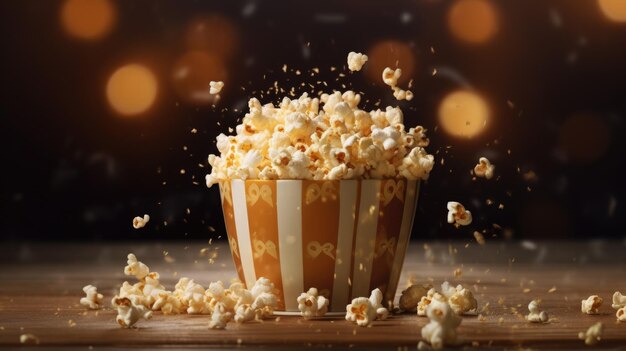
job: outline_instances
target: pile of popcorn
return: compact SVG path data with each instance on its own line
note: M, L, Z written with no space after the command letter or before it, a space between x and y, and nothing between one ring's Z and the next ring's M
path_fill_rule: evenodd
M385 110L366 111L359 109L360 95L351 91L324 94L319 98L313 98L304 93L300 98L292 100L285 97L278 106L263 104L255 98L249 100L249 111L236 128L236 135L227 136L221 133L217 138L217 145L220 155L208 155L212 171L206 178L207 187L228 179L303 179L326 180L401 177L408 179L427 179L434 164L434 157L423 148L430 144L423 127L417 126L407 130L403 123L403 114L400 108L388 106Z

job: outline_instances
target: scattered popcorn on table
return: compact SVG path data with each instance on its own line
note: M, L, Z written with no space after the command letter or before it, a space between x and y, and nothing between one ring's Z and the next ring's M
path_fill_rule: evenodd
M386 320L389 315L389 310L382 305L383 297L382 291L376 287L371 293L369 300L376 313L376 319L381 320Z
M134 217L132 225L133 225L134 229L138 229L142 228L149 222L150 218L151 217L147 214L143 214L145 215L142 217L136 216L138 217Z
M216 304L213 312L211 316L211 320L209 324L209 329L224 329L229 321L232 319L232 313L227 311L226 306L221 302Z
M21 334L19 339L21 344L39 344L39 338L33 334L27 333L25 334Z
M466 210L464 206L457 202L451 201L447 203L448 214L447 219L448 223L453 224L458 227L459 226L465 226L471 224L472 220L472 216L470 211Z
M82 288L86 296L80 299L80 304L87 307L87 308L95 310L99 309L103 299L103 295L97 292L97 287L92 285L88 285Z
M155 301L152 306L152 311L161 311L165 315L174 314L178 314L184 311L183 305L179 298L175 297L171 291L160 290L156 295Z
M127 265L124 269L124 274L128 276L135 276L138 280L142 281L149 273L149 267L143 263L137 260L136 256L130 252L127 257Z
M581 310L583 313L590 314L598 314L599 309L603 302L603 299L597 295L591 295L593 296L589 296L586 300L582 300L581 303Z
M250 304L239 304L235 311L234 319L236 323L242 323L253 320L255 319L256 313L254 309L252 308Z
M348 55L347 59L348 67L350 71L360 71L365 63L368 61L368 56L361 53L351 52Z
M428 291L431 287L423 285L412 285L406 289L402 291L401 296L399 300L399 308L404 311L412 312L416 312L418 303L419 303L422 297L426 295Z
M297 299L298 304L298 308L301 312L301 314L305 319L323 316L325 315L328 309L329 300L325 297L318 294L318 290L315 288L310 288L307 292L303 292Z
M526 318L529 322L536 323L544 323L548 322L549 318L547 312L539 310L539 304L536 300L532 300L529 304L528 307L529 313L526 317Z
M626 322L626 307L621 307L623 308L618 309L616 313L616 317L618 321L622 322Z
M617 309L619 309L623 307L626 307L626 296L622 295L619 291L617 291L613 294L612 299L612 308Z
M358 297L353 299L351 303L346 306L346 310L347 312L345 318L348 321L355 322L359 326L369 326L376 318L377 314L375 309L372 305L369 299L364 297Z
M478 164L474 167L474 174L479 177L483 177L487 179L491 179L493 177L495 166L491 164L489 160L485 157L481 157Z
M434 350L440 350L447 345L454 345L458 343L457 334L457 327L461 324L462 320L451 308L448 303L436 300L433 300L428 307L426 312L430 322L424 326L421 331L421 335L425 342L429 343Z
M601 339L603 332L603 323L598 322L588 328L586 332L581 332L578 334L578 338L585 341L585 345L591 346L597 344Z
M420 301L418 303L416 310L418 316L427 316L427 309L430 304L435 300L442 302L446 302L446 298L438 292L433 288L431 288L426 295L421 297Z
M112 307L117 309L117 315L116 319L119 325L124 328L131 328L140 318L149 319L152 317L152 311L148 309L143 305L138 303L131 298L115 296L111 302Z
M459 284L456 288L452 286L446 281L442 285L442 294L446 297L449 304L452 309L455 313L459 315L464 314L477 314L477 301L474 297L471 291L463 287Z
M222 81L210 81L209 86L210 84L210 89L209 93L213 95L218 94L219 94L224 86L224 82Z

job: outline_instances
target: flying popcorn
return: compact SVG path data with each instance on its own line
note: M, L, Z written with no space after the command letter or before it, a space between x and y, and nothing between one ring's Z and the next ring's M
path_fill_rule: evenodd
M399 68L395 69L395 70L388 67L386 67L383 71L382 76L383 82L387 85L393 88L397 86L398 79L400 78L402 74L402 70Z
M350 71L360 71L365 63L368 61L368 56L361 53L351 52L348 55L347 59L348 67Z
M138 216L133 219L133 223L132 224L134 229L138 229L142 228L149 222L150 218L151 217L147 214L144 214L143 218Z
M526 317L526 318L529 322L536 323L544 323L548 322L549 318L548 314L544 311L540 311L539 308L539 304L536 300L532 300L528 305L529 313Z
M583 313L590 314L598 314L598 311L603 302L603 299L597 295L594 295L590 296L586 299L581 301L581 310Z
M80 299L80 304L94 310L99 309L103 299L103 295L97 292L97 288L92 285L88 285L82 288L86 296Z
M603 322L598 322L588 328L586 332L581 332L578 334L578 338L584 341L586 345L591 346L596 345L601 339L603 332Z
M127 265L124 269L124 274L128 276L135 276L139 281L143 280L149 273L149 267L143 263L137 260L136 256L131 252L127 257Z
M328 309L329 300L325 297L318 294L318 290L315 288L310 288L307 292L303 292L297 299L298 304L298 308L301 312L301 315L306 319L310 318L319 317L325 315Z
M422 338L435 350L440 350L447 345L454 345L458 343L457 332L456 328L461 324L462 320L451 308L446 302L435 300L434 299L427 309L427 316L429 319L429 323L424 326L421 331Z
M138 303L132 299L124 297L115 296L111 302L113 308L117 309L117 315L116 320L121 327L126 328L132 328L141 318L146 319L150 319L152 316L152 311L148 309L143 305Z
M472 216L470 211L466 210L464 206L457 202L451 201L447 203L448 214L447 219L448 223L453 224L458 227L459 226L465 226L471 224L472 220Z
M412 312L416 312L418 303L419 303L422 297L426 295L431 286L423 285L412 285L406 289L402 291L401 296L399 300L399 308L404 311Z
M222 81L210 81L209 86L210 84L210 89L209 93L213 95L218 94L219 94L224 86L224 82Z
M483 177L487 179L491 179L493 177L495 166L491 164L489 160L484 157L479 158L479 163L475 165L474 170L474 174L479 177Z

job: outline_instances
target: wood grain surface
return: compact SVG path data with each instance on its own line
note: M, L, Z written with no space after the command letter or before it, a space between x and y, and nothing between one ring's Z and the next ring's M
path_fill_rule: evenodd
M151 320L141 321L136 329L121 329L115 321L115 312L109 308L108 302L126 278L123 274L126 253L133 252L154 271L160 272L166 287L171 288L181 275L191 277L203 284L219 279L227 281L236 276L228 248L222 244L135 243L117 244L3 244L0 253L0 349L91 349L100 350L123 349L218 349L243 348L285 350L305 347L343 349L414 350L427 319L413 314L399 314L366 328L358 327L339 317L308 321L295 316L239 325L232 323L224 330L208 330L208 316L194 315L167 316L156 313ZM604 339L594 348L626 350L626 323L618 323L610 306L612 293L620 289L626 293L624 242L564 242L534 243L496 242L481 246L474 243L427 244L419 242L410 247L401 278L398 296L409 280L439 285L445 280L470 286L478 300L482 317L464 317L458 333L467 341L464 345L450 349L474 349L511 350L534 349L562 350L590 349L576 335L599 320L605 324ZM99 311L87 311L78 304L83 286L94 283L104 295L107 307ZM541 298L541 307L551 315L549 324L530 324L523 319L528 301ZM583 315L580 310L581 300L592 294L598 294L605 299L600 315ZM20 345L19 336L30 332L39 338L39 345Z

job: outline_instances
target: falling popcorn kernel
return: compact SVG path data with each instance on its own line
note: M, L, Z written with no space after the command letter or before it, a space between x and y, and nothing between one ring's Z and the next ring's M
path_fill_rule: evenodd
M474 231L473 235L476 241L479 245L485 245L486 243L485 239L482 233L478 232L479 231Z
M367 62L368 58L368 56L361 53L351 52L348 55L347 59L348 67L350 71L360 71L365 63Z
M466 210L464 206L458 202L451 201L447 203L448 214L447 219L448 223L453 224L458 227L459 226L466 226L472 223L472 219L471 212Z
M222 81L210 81L209 86L210 84L210 89L209 93L213 95L219 94L224 86L224 82Z
M150 218L151 217L147 214L144 214L143 218L138 216L133 219L133 223L132 224L134 229L138 229L142 228L149 222Z
M489 160L484 157L479 158L479 163L475 165L474 170L474 174L479 177L482 177L487 179L491 179L493 176L495 168L495 166L491 164Z

